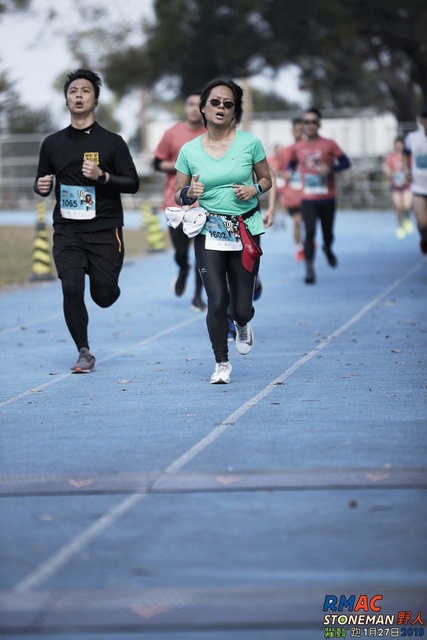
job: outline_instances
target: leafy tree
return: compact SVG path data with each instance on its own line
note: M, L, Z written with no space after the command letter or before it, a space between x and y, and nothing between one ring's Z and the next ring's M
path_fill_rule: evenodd
M366 42L367 52L366 58L376 69L380 78L386 85L395 105L395 112L400 120L410 120L417 111L417 105L423 100L427 105L427 14L425 2L418 0L388 0L386 4L379 0L358 2L351 0L352 12L355 18L355 27L359 36Z
M21 103L18 95L5 73L0 72L0 133L30 133L45 132L57 127L48 110L43 109L37 110L30 109Z
M50 112L44 109L34 110L28 108L20 102L18 93L15 91L13 83L9 80L5 72L0 71L0 133L8 133L12 134L21 133L32 133L45 132L55 127ZM27 10L31 4L31 0L0 0L0 21L3 14Z
M301 87L311 93L312 100L324 108L373 106L378 110L392 109L400 121L413 120L422 99L427 103L427 51L425 35L427 28L427 13L424 8L425 0L348 0L297 1L285 0L243 0L208 2L204 0L154 0L156 22L145 26L146 44L126 48L120 40L120 47L110 50L104 60L106 81L120 96L137 86L155 88L162 79L162 88L169 87L182 96L195 88L203 86L207 80L223 75L246 79L268 67L276 72L292 63L301 68Z
M132 27L124 22L111 28L106 20L88 20L89 12L101 17L106 15L102 2L98 0L98 4L80 6L86 12L84 23L102 25L95 29L91 26L83 33L75 33L71 48L81 64L91 64L102 70L107 84L119 98L136 89L150 90L159 98L184 96L189 92L204 85L207 80L223 75L245 80L264 70L276 72L295 64L301 71L301 88L309 92L313 101L322 108L373 107L378 111L392 110L400 121L412 121L423 102L427 103L427 49L426 45L427 17L424 0L332 0L300 0L296 3L290 0L218 0L212 3L205 0L154 0L155 19L150 23L141 23L140 44L127 44ZM276 102L273 96L268 96L270 110Z
M18 96L13 90L11 84L7 78L6 74L0 72L0 134L7 130L8 126L8 115L18 102Z
M262 42L258 36L259 12L259 0L219 0L215 2L204 2L200 0L155 0L156 24L146 30L147 39L147 53L152 64L156 67L165 70L181 79L181 91L183 95L198 87L204 86L208 80L216 77L229 76L248 78L262 69Z
M265 27L265 61L276 69L280 68L285 60L290 60L302 69L302 86L311 92L314 100L321 106L363 106L375 105L379 109L390 108L402 122L414 119L422 97L427 105L427 48L426 44L427 16L424 0L363 0L326 0L318 3L307 0L300 0L295 6L288 0L266 0L260 5Z
M182 104L178 102L194 90L200 90L213 76L237 77L244 80L257 73L262 68L261 43L257 37L259 20L258 0L219 0L215 3L202 2L198 0L155 0L154 7L156 18L154 22L142 24L145 41L142 45L123 46L126 33L121 24L109 38L109 42L115 43L107 53L101 63L106 83L119 98L136 89L140 89L141 103L141 123L139 136L143 146L146 138L147 109L151 106L163 107L182 116ZM256 110L280 110L296 107L276 95L265 96L260 92L254 92L253 100L246 105L245 114L249 116L252 104Z
M57 128L57 127L48 109L30 110L25 106L19 104L11 113L9 118L8 133L12 134L31 133L45 133Z
M26 9L31 4L31 0L0 0L0 14L10 11Z
M138 86L154 89L160 80L162 89L169 88L182 97L194 90L203 87L209 79L220 76L248 78L262 69L261 54L262 44L257 36L259 19L258 0L219 0L214 3L197 0L155 0L154 7L157 19L151 24L145 24L144 31L147 42L141 46L123 47L122 41L106 55L103 63L106 80L109 86L120 95Z

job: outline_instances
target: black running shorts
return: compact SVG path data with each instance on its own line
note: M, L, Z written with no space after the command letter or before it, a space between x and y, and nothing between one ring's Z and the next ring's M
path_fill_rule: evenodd
M53 255L59 278L63 272L72 269L83 268L90 278L109 285L117 285L124 258L123 232L121 227L91 232L85 232L75 231L71 225L62 226L56 225L54 229L53 240Z

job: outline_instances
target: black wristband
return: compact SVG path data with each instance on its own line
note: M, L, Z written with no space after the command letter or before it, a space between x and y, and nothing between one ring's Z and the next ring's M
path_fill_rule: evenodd
M181 190L180 195L180 200L181 204L189 206L195 203L197 199L198 198L190 198L186 196L187 192L191 185L187 185Z

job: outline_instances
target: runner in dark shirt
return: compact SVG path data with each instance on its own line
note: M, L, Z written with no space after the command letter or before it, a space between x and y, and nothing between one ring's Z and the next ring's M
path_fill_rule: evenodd
M121 193L136 193L139 188L139 178L127 145L121 137L100 126L94 119L102 81L96 73L82 68L68 74L64 87L66 103L71 115L71 125L47 137L42 144L34 189L37 194L46 197L55 189L56 202L53 213L54 236L53 253L58 275L61 280L64 300L64 314L67 326L79 352L78 360L71 370L76 373L87 373L94 369L95 359L90 351L88 337L88 313L84 301L85 275L89 276L91 298L101 307L110 307L120 296L118 282L124 256L122 228L124 223Z

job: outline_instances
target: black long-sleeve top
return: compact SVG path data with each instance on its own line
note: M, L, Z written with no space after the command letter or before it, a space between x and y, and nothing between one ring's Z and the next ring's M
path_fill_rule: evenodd
M121 136L107 130L95 122L92 126L82 130L70 126L47 137L42 143L34 189L37 194L45 197L50 194L41 194L36 186L38 178L53 173L56 202L53 213L53 225L72 224L75 229L81 231L94 231L123 226L123 210L120 193L136 193L139 188L139 179L134 163L127 145ZM61 208L64 204L64 196L68 186L68 193L77 187L84 189L90 187L95 188L96 214L92 219L84 220L69 219L61 214ZM109 180L105 185L84 177L82 171L84 156L96 162L102 170L109 173Z

